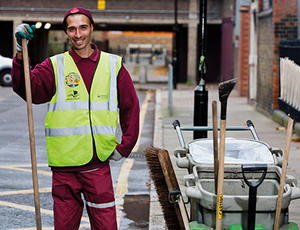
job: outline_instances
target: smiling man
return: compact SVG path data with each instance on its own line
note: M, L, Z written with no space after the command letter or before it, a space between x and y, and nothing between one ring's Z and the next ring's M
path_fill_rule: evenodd
M94 22L89 12L82 8L74 8L70 10L65 14L65 15L63 23L64 25L65 31L71 42L75 51L76 51L79 56L84 57L89 57L93 51L93 50L90 44L91 42L91 35L94 29Z
M54 202L54 224L56 230L74 230L79 228L84 203L81 194L84 197L92 229L111 230L117 230L116 215L113 188L109 164L109 160L119 160L123 157L128 157L137 140L139 128L139 102L130 76L123 64L121 57L98 50L97 46L91 43L91 38L95 25L92 15L88 10L76 6L65 13L63 23L65 32L72 44L71 50L54 56L47 59L30 71L32 94L32 101L37 104L48 102L48 112L45 122L45 132L47 143L47 150L48 162L53 172L52 181L52 195ZM13 90L25 100L25 91L22 58L22 49L21 40L25 37L28 41L33 38L35 28L26 24L21 24L16 29L17 53L14 59L12 72L13 80ZM119 121L123 133L120 141L117 136L117 129Z

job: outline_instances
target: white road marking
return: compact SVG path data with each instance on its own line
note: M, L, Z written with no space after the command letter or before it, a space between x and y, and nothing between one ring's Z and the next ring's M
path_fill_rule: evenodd
M35 208L32 206L19 204L5 201L0 201L0 205L2 206L6 206L8 207L20 209L22 210L35 212ZM51 215L53 215L53 211L51 210L41 208L41 213Z
M0 206L5 206L13 208L16 208L21 210L35 212L35 208L32 206L24 205L10 202L4 201L0 201ZM51 210L40 208L41 214L44 214L53 216L53 211ZM89 222L89 218L87 217L82 217L81 221ZM37 229L35 228L27 228L30 229ZM84 227L86 226L90 226L88 225L84 225ZM54 228L50 228L48 229L52 229ZM45 229L47 228L42 228ZM23 227L22 229L24 229Z
M32 171L32 169L24 168L17 167L5 166L0 166L0 168L2 168L14 170L27 172L31 173ZM41 170L37 170L37 173L40 174L48 176L52 176L52 172L51 171Z
M25 168L27 167L31 167L31 164L20 164L18 165L0 165L0 168L6 168L10 167L14 168L25 167ZM37 167L48 167L48 164L37 164Z
M143 127L146 114L149 102L152 96L152 92L148 90L145 97L144 101L141 107L140 114L140 119L139 132L139 136L137 142L132 151L133 152L137 152L138 148L139 148L139 144L140 140L142 127Z
M10 202L4 201L0 201L0 205L2 206L6 206L8 207L20 209L26 211L30 211L35 212L35 208L32 206L24 205ZM41 208L41 214L45 214L54 216L53 215L53 211L51 210ZM82 217L82 220L85 221L89 222L89 221L88 217Z
M30 173L32 172L31 165L27 165L29 164L25 165L0 165L0 169L8 169L22 171L26 172L30 172ZM41 170L37 170L38 174L46 175L48 176L52 176L52 172L51 171ZM37 167L48 167L48 164L38 164Z
M0 192L0 196L12 195L25 194L33 194L34 190L33 192L33 189L25 189L27 190L22 190L10 191ZM39 188L39 193L50 193L52 191L51 187L46 187L48 188Z
M123 164L118 178L118 183L116 189L116 194L115 192L116 199L117 219L118 229L120 228L120 224L122 217L122 213L124 202L124 197L125 195L128 191L128 179L130 171L134 163L134 159L130 158L132 159L126 159Z

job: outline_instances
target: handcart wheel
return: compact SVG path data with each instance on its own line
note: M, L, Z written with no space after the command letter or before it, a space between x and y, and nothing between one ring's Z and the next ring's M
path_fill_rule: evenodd
M245 182L249 187L248 209L248 216L247 229L250 230L254 230L255 228L255 223L256 205L257 189L263 181L265 178L267 171L267 165L265 164L244 164L241 166L242 170L242 174ZM245 173L248 172L259 172L257 171L261 171L263 172L260 178L256 181L250 181L246 178Z

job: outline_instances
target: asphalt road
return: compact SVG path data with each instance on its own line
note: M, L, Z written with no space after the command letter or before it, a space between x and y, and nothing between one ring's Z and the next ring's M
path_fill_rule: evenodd
M27 119L26 103L14 93L11 88L2 87L0 90L0 229L35 229L35 221L34 202L32 186L31 165ZM149 185L150 179L149 174L144 156L142 152L145 147L152 144L154 107L154 94L150 91L138 91L138 96L140 100L141 112L141 134L138 143L130 157L117 162L111 162L111 168L116 198L118 221L120 229L128 229L133 230L144 229L148 229L149 205ZM51 171L47 164L46 144L44 134L44 121L46 114L47 105L33 105L36 149L38 170L38 179L40 191L40 201L43 229L53 229L53 215L52 208L53 204L51 194ZM86 212L84 212L80 229L89 229L89 222Z

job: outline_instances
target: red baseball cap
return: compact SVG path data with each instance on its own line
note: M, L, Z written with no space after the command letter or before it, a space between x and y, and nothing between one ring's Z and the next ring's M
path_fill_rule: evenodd
M82 14L88 17L90 21L93 25L94 27L95 25L92 15L89 10L85 9L81 7L75 7L73 8L72 8L66 12L64 16L63 23L63 24L66 29L66 20L69 15L78 14Z

